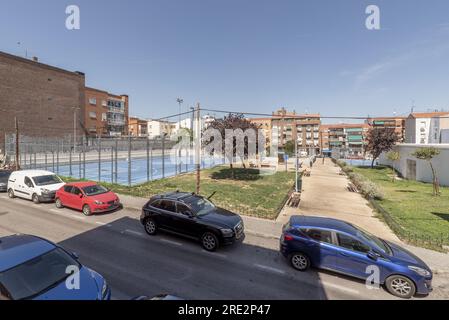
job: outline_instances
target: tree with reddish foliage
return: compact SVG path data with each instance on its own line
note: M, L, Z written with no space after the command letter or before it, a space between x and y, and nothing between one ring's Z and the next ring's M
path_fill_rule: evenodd
M393 128L371 128L368 132L366 140L367 140L366 151L371 154L373 158L372 161L371 168L374 168L374 164L376 159L378 159L381 154L385 152L389 152L395 146L399 139L399 137Z
M226 137L226 130L235 130L240 129L244 132L249 129L255 130L257 136L258 132L259 126L244 118L243 114L230 114L221 119L215 119L208 127L219 131L223 142L222 147L222 151L224 155L226 151L225 141ZM250 157L249 153L248 142L245 138L244 151L244 158ZM233 143L232 151L233 157L237 156L237 142L235 137ZM230 161L230 167L232 171L232 175L234 179L233 159L229 159ZM203 144L206 145L213 141L203 141ZM241 159L243 167L246 167L243 159Z

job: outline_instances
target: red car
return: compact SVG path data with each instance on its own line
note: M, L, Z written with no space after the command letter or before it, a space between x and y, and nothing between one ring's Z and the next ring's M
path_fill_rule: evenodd
M122 206L117 195L104 187L93 182L76 182L74 183L69 183L60 188L56 193L55 202L57 208L61 208L66 207L82 211L84 215L88 216L95 213L101 213L114 210Z

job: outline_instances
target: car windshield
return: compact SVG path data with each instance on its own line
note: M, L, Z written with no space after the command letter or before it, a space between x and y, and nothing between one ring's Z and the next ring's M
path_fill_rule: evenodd
M203 198L194 197L190 197L192 198L186 200L186 201L192 209L194 213L198 216L206 215L207 214L216 208L214 204L208 200Z
M0 273L0 286L7 292L8 298L15 300L32 299L55 287L67 279L71 274L67 272L69 266L74 266L80 268L80 264L63 250L59 248L57 248L49 252L15 267Z
M82 188L83 192L88 196L93 196L106 193L110 191L104 187L99 185L91 185L93 186L89 186Z
M10 172L0 171L0 182L7 182L8 179L11 173Z
M375 236L364 230L354 226L357 230L357 236L364 239L372 245L377 247L384 251L386 253L391 254L391 250L387 244L382 240Z
M47 175L43 176L33 177L33 180L36 186L42 186L56 184L62 183L62 180L56 175Z

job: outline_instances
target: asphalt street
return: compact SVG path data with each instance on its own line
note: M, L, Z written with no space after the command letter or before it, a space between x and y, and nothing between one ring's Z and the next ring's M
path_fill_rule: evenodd
M279 253L277 240L247 234L244 242L236 245L222 248L215 253L206 252L194 241L163 233L151 237L146 235L138 219L140 212L126 209L104 215L85 217L82 213L68 209L58 209L52 204L44 204L36 205L30 201L19 199L9 199L6 194L0 194L0 236L18 233L37 235L55 242L70 250L79 254L81 263L101 273L106 278L112 289L113 299L128 299L141 295L153 296L162 293L167 293L188 299L262 300L269 299L396 299L383 289L368 289L364 282L332 273L313 270L303 273L294 271ZM438 298L437 294L427 298Z

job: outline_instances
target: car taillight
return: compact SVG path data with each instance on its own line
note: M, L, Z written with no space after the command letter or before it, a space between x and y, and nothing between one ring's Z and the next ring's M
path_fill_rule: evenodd
M290 241L294 240L293 236L289 235L285 235L284 237L284 241Z

